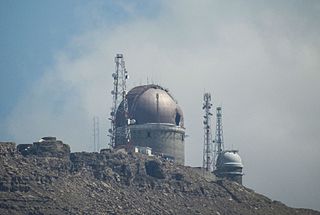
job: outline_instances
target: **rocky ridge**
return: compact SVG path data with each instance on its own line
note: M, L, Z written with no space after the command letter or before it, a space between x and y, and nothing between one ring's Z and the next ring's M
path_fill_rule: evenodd
M48 147L32 148L28 153L23 153L28 146L20 146L19 152L14 143L0 143L0 214L27 214L31 215L50 214L218 214L320 214L320 212L312 210L291 208L279 202L270 199L234 182L208 180L200 174L193 168L175 164L171 161L164 160L157 157L150 157L134 153L128 154L123 151L109 151L105 150L100 153L94 153L82 152L70 153L70 148L61 142L59 146L52 145Z

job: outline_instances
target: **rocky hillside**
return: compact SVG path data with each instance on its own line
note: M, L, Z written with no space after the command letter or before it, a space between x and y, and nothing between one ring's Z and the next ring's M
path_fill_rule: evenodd
M54 152L50 152L51 147L35 148L24 154L25 146L19 148L19 152L14 143L0 143L0 214L27 214L31 215L50 214L218 214L291 214L320 214L319 212L311 210L290 208L279 202L270 199L234 182L222 181L211 181L201 176L194 168L176 165L172 162L153 157L148 157L138 154L127 154L121 151L105 151L101 153L70 153L68 145L62 144L56 146Z

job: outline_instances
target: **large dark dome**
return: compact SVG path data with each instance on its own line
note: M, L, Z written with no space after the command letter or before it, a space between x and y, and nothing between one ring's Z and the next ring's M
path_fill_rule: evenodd
M167 90L157 85L149 85L138 86L130 90L127 95L128 101L129 113L130 119L133 119L137 122L134 124L157 123L165 123L174 124L183 127L183 114L181 109L178 105L174 98L169 94ZM116 126L119 127L123 126L125 122L124 118L123 107L123 103L121 103L117 111L116 116Z

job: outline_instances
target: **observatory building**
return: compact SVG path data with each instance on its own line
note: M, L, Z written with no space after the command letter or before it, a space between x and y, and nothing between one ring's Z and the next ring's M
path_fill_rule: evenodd
M239 155L237 150L225 150L227 151L222 151L218 156L216 162L216 169L214 172L217 177L221 178L225 178L232 181L236 181L237 183L242 184L242 178L243 174L242 172L243 166L242 161Z
M213 149L212 144L211 135L211 126L210 119L212 114L210 110L212 106L210 93L204 93L204 99L203 108L205 112L204 119L204 142L203 165L203 170L210 173L213 168L213 172L218 179L227 179L242 184L242 178L243 174L242 172L243 166L242 161L239 155L237 150L224 150L223 126L222 123L222 108L217 106L216 111L216 136L214 142L215 145Z
M184 164L184 141L185 133L183 113L177 102L167 90L158 85L150 84L135 87L128 92L126 97L127 99L128 110L127 117L124 108L123 100L117 109L115 119L116 132L115 137L115 147L120 147L127 144L126 139L123 135L127 125L129 125L130 131L130 145L134 146L151 147L153 153L160 154L181 164ZM129 122L125 119L130 119Z

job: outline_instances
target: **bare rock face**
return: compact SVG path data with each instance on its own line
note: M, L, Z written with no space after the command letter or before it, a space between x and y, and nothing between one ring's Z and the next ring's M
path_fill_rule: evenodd
M16 144L12 142L0 142L1 143L0 148L0 156L3 157L8 157L12 156L11 157L15 155L16 153Z
M320 214L319 212L311 210L290 208L279 202L270 199L234 182L209 180L201 175L194 168L177 165L172 162L155 157L149 157L139 154L128 154L117 151L109 151L105 150L101 153L92 153L84 152L70 153L69 147L62 143L47 145L40 145L36 144L21 146L17 150L14 143L0 143L0 214L103 214L281 214Z
M161 167L161 163L154 160L150 160L152 161L146 161L145 163L145 167L147 175L148 175L155 178L160 179L165 179L165 175L163 169Z
M39 142L35 142L32 144L21 144L17 146L17 150L23 155L26 156L30 155L34 155L42 157L50 157L65 158L69 158L70 153L70 149L69 145L63 143L63 142L52 137L54 139L48 140L44 140Z

